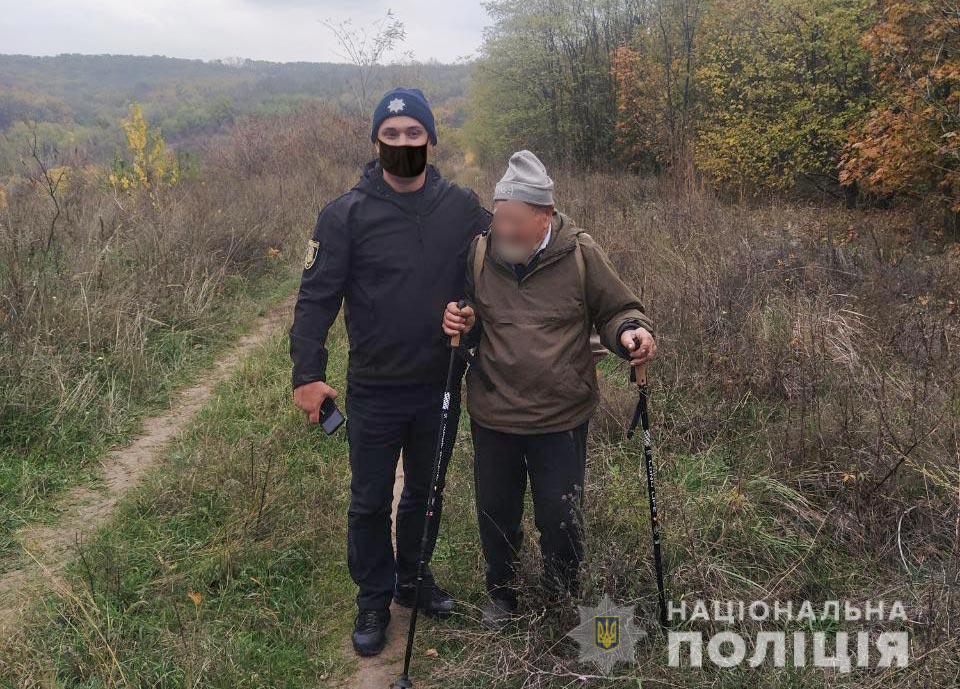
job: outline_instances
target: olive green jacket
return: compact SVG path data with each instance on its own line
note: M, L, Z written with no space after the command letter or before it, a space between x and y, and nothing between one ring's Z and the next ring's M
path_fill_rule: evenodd
M603 250L565 214L554 213L550 240L539 259L520 281L512 267L499 259L491 250L490 235L484 240L485 256L475 277L475 260L479 237L472 242L467 258L466 294L477 312L477 325L464 340L465 346L476 346L478 362L491 380L494 388L488 388L475 374L467 373L467 404L472 419L481 426L506 433L535 434L569 430L589 419L599 400L594 357L591 351L590 337L594 324L604 346L624 358L628 354L618 341L621 331L627 327L643 327L653 333L653 326L636 294L621 280ZM582 281L576 253L578 242L585 272Z

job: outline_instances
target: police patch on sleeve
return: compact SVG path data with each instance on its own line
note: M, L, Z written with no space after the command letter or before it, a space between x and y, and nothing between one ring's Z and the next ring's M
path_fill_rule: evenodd
M315 262L319 248L319 242L312 239L308 241L304 262L304 269L306 270L311 268Z

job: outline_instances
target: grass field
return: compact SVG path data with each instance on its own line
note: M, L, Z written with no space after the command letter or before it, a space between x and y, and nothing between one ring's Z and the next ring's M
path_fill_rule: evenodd
M815 601L903 601L908 609L911 663L907 668L836 670L811 667L668 667L665 638L657 629L646 498L639 445L622 440L635 397L620 361L602 362L602 403L591 425L585 519L589 537L583 602L591 606L606 592L619 604L634 605L649 638L639 644L636 667L618 666L609 678L576 660L576 647L563 637L579 622L574 603L544 610L536 586L535 536L525 545L523 618L501 635L485 632L476 624L484 590L472 496L469 436L462 430L451 470L434 571L461 602L461 615L443 624L424 622L414 668L419 687L533 689L641 687L917 687L940 689L957 685L958 558L956 452L960 426L955 290L960 283L960 253L948 242L918 235L902 217L796 204L728 205L695 190L679 192L635 177L556 175L561 207L591 231L629 282L637 286L657 323L661 354L650 376L668 588L674 601ZM208 408L71 566L66 589L52 592L30 612L17 635L0 646L0 684L11 687L317 687L348 681L356 665L348 644L355 592L344 562L349 472L343 434L330 439L306 425L291 403L285 333L277 332L217 393ZM843 625L824 620L784 625L746 620L731 627L751 640L760 631L880 631L900 624ZM338 328L331 362L333 380L342 391L346 347ZM496 171L462 168L456 175L478 190L489 189ZM679 630L720 631L725 625L687 621Z
M205 316L203 325L182 330L159 329L147 343L143 366L138 369L136 380L125 380L109 356L96 356L84 366L85 378L94 398L88 400L81 390L72 404L46 408L47 413L12 419L4 429L5 443L0 445L0 572L15 561L18 548L15 531L22 526L54 520L58 517L57 497L67 488L81 484L96 485L99 477L99 459L108 448L128 442L138 431L141 419L167 405L173 392L196 380L226 346L235 341L256 315L293 290L295 283L284 266L252 286L239 280L228 286L217 305Z
M25 162L23 176L11 179L0 208L0 572L16 550L14 532L25 525L56 518L55 500L65 489L96 479L97 462L106 449L131 437L144 415L163 407L173 392L205 370L227 343L232 343L263 307L294 290L296 269L319 206L339 191L355 173L361 154L354 137L344 136L342 145L319 149L301 144L322 126L328 134L354 126L341 119L331 122L316 111L287 117L255 119L207 142L209 149L173 184L157 184L149 188L119 191L109 184L107 171L79 153Z
M72 591L50 598L37 611L28 632L2 654L6 681L56 676L69 686L204 686L227 687L266 686L298 687L315 683L321 676L342 674L347 661L339 650L349 625L350 588L341 553L346 450L342 435L331 440L305 427L291 406L285 337L279 333L220 390L207 410L170 453L168 464L157 471L124 504L110 528L104 529L71 570Z
M321 687L347 679L355 666L347 642L353 611L353 587L345 567L345 520L349 481L344 434L329 438L305 424L290 403L286 338L279 332L241 367L170 453L166 464L154 471L70 569L68 589L48 596L30 615L22 633L0 648L2 686L127 687ZM728 596L827 599L860 598L881 567L847 558L821 531L827 515L763 469L764 458L751 438L729 432L695 456L670 451L671 436L658 433L665 523L665 556L674 599L705 586L717 586ZM575 648L561 639L577 623L575 607L542 611L535 585L536 555L528 544L523 560L530 582L521 620L502 634L488 633L476 624L484 594L472 499L469 436L464 431L451 466L442 533L433 564L438 577L460 598L462 615L446 623L423 622L414 665L419 687L581 687L597 670L576 662ZM584 600L591 603L606 591L638 607L640 623L652 636L640 646L637 668L619 667L614 678L590 680L589 686L625 688L646 685L741 687L861 686L862 675L839 676L819 669L681 670L666 667L665 640L655 627L655 607L639 449L618 440L632 398L618 362L603 362L605 402L591 436L587 523L591 535ZM345 347L340 329L331 356L333 384L342 386ZM659 385L653 395L658 427L669 404ZM731 423L758 421L758 410L745 405Z

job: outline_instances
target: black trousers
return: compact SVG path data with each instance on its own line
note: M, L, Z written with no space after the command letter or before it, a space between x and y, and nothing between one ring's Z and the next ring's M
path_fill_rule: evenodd
M480 539L486 563L486 585L491 596L515 603L517 598L516 579L518 556L523 537L522 520L527 479L529 475L534 508L535 523L540 535L539 543L545 568L543 581L549 594L578 593L578 569L583 556L583 534L582 505L586 458L586 441L588 421L569 431L530 435L508 434L489 429L472 422L471 427L475 453L475 488Z
M350 574L359 589L356 599L358 607L383 609L391 604L395 582L409 583L415 580L427 500L430 488L432 467L436 449L444 389L442 385L381 386L348 382L345 408L351 470L351 496L348 515L347 557ZM396 467L402 451L405 484L398 505L396 525L396 558L391 540L391 509ZM446 459L454 445L460 408L459 390L455 390L451 404ZM435 543L439 521L439 507L429 543L429 556Z

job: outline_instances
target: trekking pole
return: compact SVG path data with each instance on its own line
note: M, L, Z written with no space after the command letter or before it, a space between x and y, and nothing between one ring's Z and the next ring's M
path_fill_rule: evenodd
M661 537L655 486L655 473L652 450L649 419L646 372L644 366L631 367L630 381L636 383L638 388L638 401L633 418L627 432L627 439L632 438L639 421L642 430L647 486L649 499L653 546L653 553L658 592L658 596L661 626L665 628L668 624L661 552Z
M447 438L447 432L458 349L460 345L460 334L450 337L451 351L441 413L441 422L432 472L432 481L427 504L418 562L415 599L409 623L403 670L402 675L391 685L391 689L409 689L414 686L409 677L409 672L412 655L415 633L427 562L431 523L435 517L439 520L439 507L445 480L447 464L444 460ZM462 309L467 303L462 299L457 306Z

